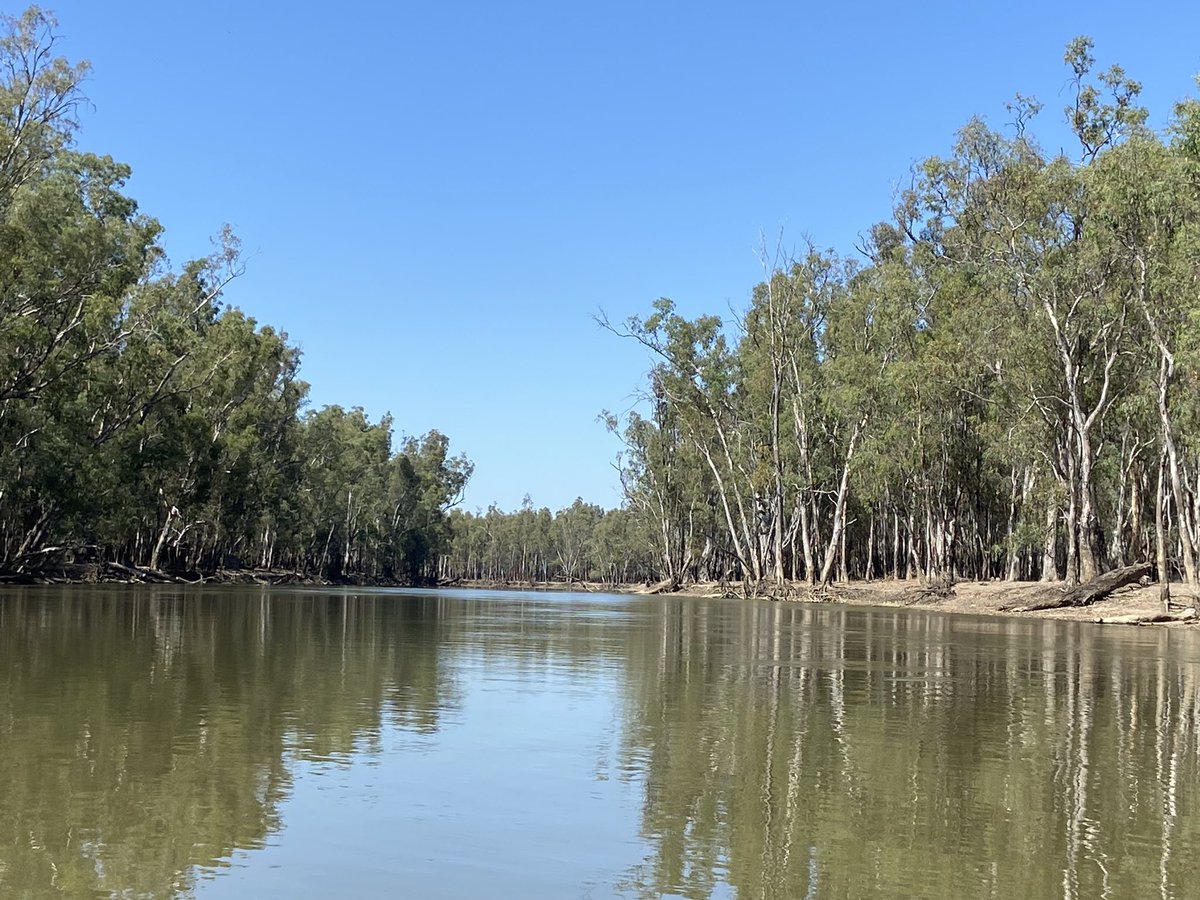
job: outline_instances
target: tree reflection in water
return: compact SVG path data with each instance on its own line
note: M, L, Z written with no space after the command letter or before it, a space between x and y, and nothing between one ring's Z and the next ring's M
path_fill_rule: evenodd
M280 825L277 809L292 787L288 764L294 759L343 760L377 742L383 719L418 732L430 732L453 701L456 686L438 662L443 627L433 598L411 598L402 605L385 599L337 595L218 591L203 594L69 590L32 590L0 601L0 885L17 894L168 896L192 888L197 867L220 865L236 849L258 848Z
M727 881L739 897L1182 897L1200 858L1200 818L1179 815L1198 800L1196 661L1200 648L1196 632L1100 628L1077 623L940 616L935 613L760 604L730 607L666 600L654 627L632 635L624 752L629 773L645 780L642 834L649 853L625 885L634 895L710 897Z
M272 841L299 782L297 762L340 767L366 755L415 771L415 745L438 784L396 779L414 796L380 798L405 808L393 821L427 834L389 834L362 848L385 878L404 875L450 896L463 895L450 860L467 860L475 886L502 871L516 883L589 885L593 895L713 897L1184 897L1200 856L1198 738L1200 634L1193 630L1099 628L1077 623L948 617L931 612L660 598L565 597L226 589L185 591L54 588L5 593L0 599L0 894L20 896L91 895L169 896L196 891L201 877ZM528 717L536 709L574 711L572 725ZM484 761L503 785L453 767ZM510 710L519 722L537 721L546 734L532 736L504 722ZM579 812L546 784L581 791ZM438 822L421 819L432 797L442 806ZM513 789L521 791L521 822L512 822ZM405 842L421 845L421 859L403 857ZM456 734L458 755L440 756ZM530 747L552 754L531 762Z

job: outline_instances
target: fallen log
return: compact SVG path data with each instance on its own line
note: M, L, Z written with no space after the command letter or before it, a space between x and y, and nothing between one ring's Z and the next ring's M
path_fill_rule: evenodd
M172 584L189 584L187 580L175 575L153 568L141 566L130 567L114 561L106 561L100 564L106 569L118 573L136 581L147 583Z
M1095 621L1100 624L1119 624L1140 625L1173 622L1181 622L1195 620L1198 612L1193 607L1177 612L1162 612L1147 614L1131 614L1097 618Z
M1086 583L1075 586L1066 590L1050 589L1042 598L1023 605L1001 607L1003 611L1025 612L1070 607L1081 607L1090 605L1106 597L1117 589L1136 583L1152 574L1155 568L1150 562L1117 569L1099 576Z
M144 581L148 580L145 573L135 568L127 566L114 561L105 561L100 564L108 573L117 573L135 581Z
M673 593L679 589L679 579L677 578L668 578L649 588L644 593L652 595L666 593Z

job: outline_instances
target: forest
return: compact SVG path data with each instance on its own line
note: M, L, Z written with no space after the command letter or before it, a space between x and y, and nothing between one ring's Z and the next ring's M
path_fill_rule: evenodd
M473 513L457 509L450 512L451 549L439 559L438 576L442 584L463 581L500 582L528 585L550 583L581 584L600 583L612 586L656 581L663 567L647 517L637 508L625 507L607 510L578 498L568 507L553 513L546 507L535 509L528 495L519 510L507 514L494 504L485 512Z
M440 432L396 439L390 415L373 423L361 408L309 408L298 349L280 332L223 301L223 290L244 271L237 238L226 228L210 254L173 269L160 244L161 226L125 194L128 166L75 148L87 66L57 56L54 18L33 8L6 22L0 44L0 555L0 577L15 581L46 573L191 580L231 570L320 579L398 582L735 582L756 586L882 578L1088 582L1106 571L1147 563L1167 581L1200 582L1200 99L1179 101L1165 130L1152 130L1139 85L1118 66L1098 68L1090 39L1077 38L1066 49L1069 148L1050 153L1034 135L1042 105L1018 93L1002 129L975 118L961 129L948 153L915 165L890 218L867 229L853 256L808 245L763 252L763 277L740 312L689 318L661 298L645 314L598 322L617 337L638 342L652 359L640 404L604 420L624 444L618 467L626 502L612 511L578 500L567 509L456 510L474 466Z
M1200 550L1200 357L1200 101L1179 102L1163 134L1150 129L1139 86L1119 65L1098 69L1090 39L1078 38L1067 46L1069 150L1047 152L1032 132L1042 105L1021 94L1008 106L1011 123L999 131L978 118L964 125L948 154L923 160L895 199L893 217L868 229L854 258L810 246L797 253L771 255L745 309L731 318L681 316L669 299L658 300L646 315L601 324L648 349L653 359L640 408L610 423L624 438L622 473L629 506L656 540L659 574L670 582L730 578L760 584L875 578L992 579L1088 582L1103 572L1142 562L1196 590Z
M800 253L763 253L765 277L736 316L686 318L669 298L656 301L648 314L599 324L644 346L653 360L641 401L628 415L606 417L624 444L620 467L626 508L606 514L581 502L551 518L549 510L455 516L453 552L443 563L443 576L524 580L664 580L666 588L692 582L738 582L771 594L771 586L880 578L1090 582L1102 573L1141 563L1196 590L1200 548L1200 100L1180 101L1164 134L1149 129L1138 85L1118 65L1097 71L1091 40L1079 37L1066 48L1070 103L1064 111L1075 149L1052 154L1042 149L1032 130L1042 105L1018 93L1002 131L974 118L961 129L949 154L922 161L897 197L893 217L870 228L853 258L809 244Z
M437 432L393 442L391 417L372 422L359 408L306 409L307 386L299 377L300 354L285 335L222 301L222 292L243 270L237 238L226 228L209 256L169 269L159 239L162 227L122 191L131 170L109 158L74 149L87 66L56 56L55 20L34 7L18 18L6 18L0 44L0 447L0 572L7 581L56 572L149 580L191 580L227 570L265 570L302 577L410 582L429 579L450 536L447 510L458 501L473 467L466 457L450 455L448 438Z

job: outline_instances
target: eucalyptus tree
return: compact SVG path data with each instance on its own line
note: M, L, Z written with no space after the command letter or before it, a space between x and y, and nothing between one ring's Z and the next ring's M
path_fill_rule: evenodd
M1146 558L1153 542L1163 580L1176 563L1193 587L1200 576L1200 463L1197 453L1196 270L1200 200L1200 101L1179 104L1169 140L1146 129L1139 85L1117 66L1096 72L1091 42L1081 37L1066 48L1072 86L1066 116L1077 143L1075 155L1045 153L1030 131L1041 105L1018 94L1011 131L997 131L976 118L963 127L949 156L926 159L898 201L894 222L875 226L858 265L815 251L773 269L729 323L710 315L684 319L669 301L613 330L642 342L657 357L649 378L650 417L629 416L625 485L631 507L653 516L665 536L681 526L684 507L664 501L664 487L708 480L718 541L747 581L876 574L1091 579L1103 568ZM1158 519L1152 542L1146 522Z
M835 295L844 290L845 274L839 261L810 247L806 258L789 266L778 266L754 290L751 305L745 316L745 334L741 349L751 382L757 373L761 392L766 393L769 419L771 511L775 579L782 580L786 574L797 575L802 560L804 577L814 582L822 566L820 496L818 474L825 461L815 439L822 425L822 354L825 323ZM791 558L790 572L785 571L785 555Z
M393 455L388 465L387 498L387 518L384 530L384 544L389 562L387 575L414 582L436 578L436 564L441 555L449 551L453 534L447 513L461 502L466 485L473 472L473 465L464 455L450 456L449 439L436 429L422 436L404 438L399 452Z
M553 513L546 507L535 509L528 498L517 511L505 512L493 503L484 513L472 513L455 510L446 518L451 534L450 546L441 558L438 573L443 580L452 582L464 579L523 584L548 583L604 582L615 585L660 578L664 562L655 551L654 520L632 507L607 510L578 498L569 506Z
M128 334L118 326L126 293L146 275L157 254L158 223L138 214L135 202L120 193L130 169L105 157L71 151L78 124L76 112L85 99L80 86L90 67L56 55L56 19L32 6L20 16L0 17L0 217L0 326L0 428L21 402L38 400L52 385L77 372L90 360L119 344Z
M652 392L671 407L679 430L711 476L715 498L734 560L752 582L760 582L769 569L769 538L773 524L764 505L758 459L765 452L762 437L748 417L754 397L742 388L739 354L729 344L718 316L703 316L691 321L677 314L673 302L665 298L654 302L654 312L646 318L630 317L621 333L636 339L654 353L659 361L651 372Z
M1014 137L1006 137L975 120L962 130L952 158L932 158L923 165L920 182L901 205L901 221L914 242L927 246L947 267L967 273L985 289L978 295L986 302L1003 302L1028 328L1023 340L1015 341L997 364L1016 376L1028 400L1055 433L1065 434L1049 460L1066 496L1067 573L1070 580L1093 578L1098 571L1096 472L1104 442L1101 433L1105 418L1129 379L1124 369L1135 300L1115 279L1116 260L1101 237L1103 216L1096 172L1103 157L1128 138L1142 135L1146 111L1133 103L1140 88L1116 66L1098 76L1099 86L1088 80L1093 63L1089 42L1080 38L1068 48L1067 60L1074 74L1075 102L1068 112L1083 155L1076 163L1065 156L1047 157L1023 128L1038 106L1025 100L1017 114L1021 126Z
M86 428L79 399L91 388L90 367L115 351L131 336L124 307L155 259L158 225L136 213L136 205L119 192L129 169L97 157L63 152L48 162L40 180L23 175L0 219L0 367L0 439L6 451L8 488L0 497L0 506L21 519L15 554L19 556L38 549L63 511L70 485L64 482L79 452L78 428Z
M590 573L590 566L593 535L604 515L603 509L597 505L584 502L581 498L576 498L575 502L555 515L553 537L556 560L563 577L569 580L581 580Z
M593 577L615 585L652 580L658 571L659 560L654 550L655 542L651 522L634 510L626 508L605 511L593 528L589 545L589 570Z
M47 164L70 146L78 124L76 113L85 100L80 88L91 67L86 63L72 63L64 57L55 55L57 21L54 16L32 5L19 16L0 15L0 60L4 61L0 69L0 206L7 207L16 192L31 181L40 179Z
M190 573L212 572L227 566L292 566L299 574L338 577L428 578L449 542L448 510L459 500L472 466L463 456L450 456L446 437L435 431L392 448L390 416L371 423L362 410L303 411L308 387L299 378L299 351L278 331L223 303L222 292L242 271L238 241L226 228L213 254L171 271L157 242L161 228L124 192L130 169L108 157L73 150L85 66L57 57L54 19L35 8L0 22L0 448L0 567L22 573L54 559Z
M623 432L618 418L606 412L605 419L610 431L621 434L624 449L617 463L626 505L649 524L658 552L662 579L674 586L712 567L714 521L709 501L712 494L712 480L694 444L682 430L678 411L660 389L653 387L647 399L652 415L644 417L635 411L628 414Z

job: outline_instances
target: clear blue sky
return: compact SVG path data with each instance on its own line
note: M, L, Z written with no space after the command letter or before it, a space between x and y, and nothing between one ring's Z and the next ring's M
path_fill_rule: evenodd
M1193 4L935 2L920 4L545 2L294 4L211 2L200 4L66 0L45 4L59 16L63 53L93 63L81 146L131 164L130 193L166 226L165 245L176 263L209 252L209 237L228 221L243 239L250 268L226 298L300 344L313 404L363 405L373 418L391 410L400 433L440 429L478 465L466 506L515 508L528 491L537 505L564 507L578 495L609 507L620 502L612 461L620 447L595 420L601 409L627 410L649 361L636 348L597 329L591 318L602 307L615 319L644 312L655 298L670 295L687 315L741 308L762 273L755 252L762 236L798 245L803 236L850 253L858 235L889 212L892 195L918 158L948 151L955 130L976 112L999 126L1014 91L1037 95L1047 106L1036 131L1055 134L1069 90L1062 48L1077 33L1093 35L1100 65L1118 62L1143 82L1153 124L1162 125L1200 67L1200 6Z

